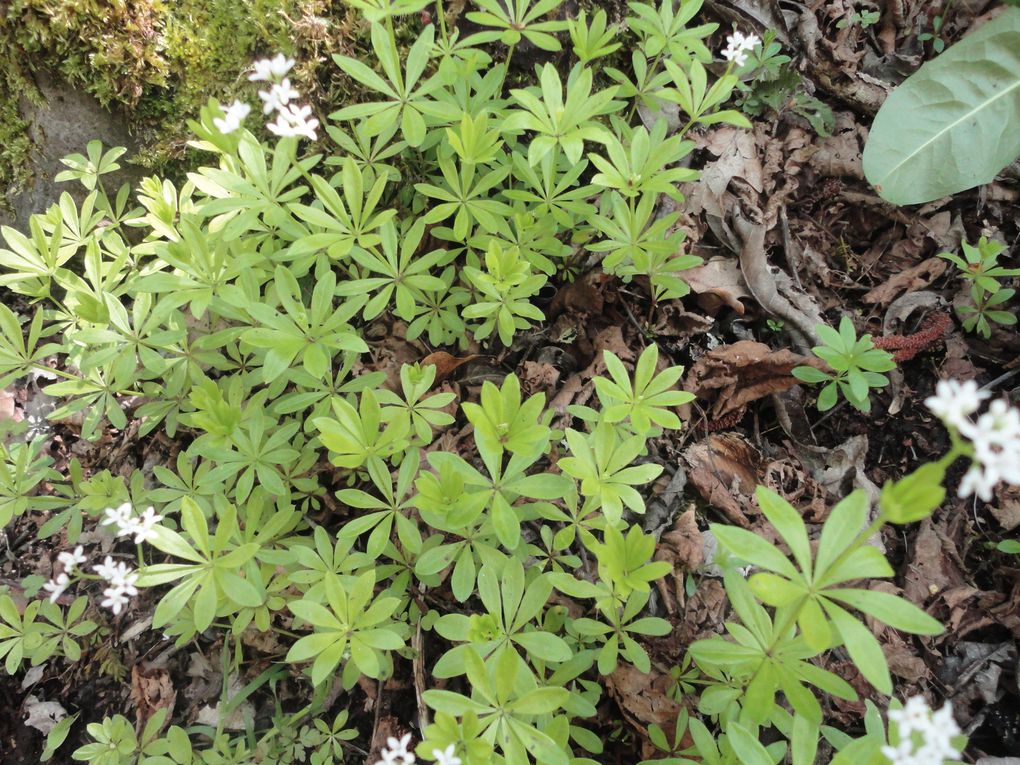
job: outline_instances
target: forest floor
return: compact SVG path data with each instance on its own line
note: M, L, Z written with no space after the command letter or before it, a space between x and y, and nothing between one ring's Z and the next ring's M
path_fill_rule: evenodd
M684 386L699 397L685 414L686 429L652 444L652 456L667 468L649 496L646 529L661 532L658 557L675 563L676 576L657 583L659 613L674 624L672 635L646 641L654 665L651 678L623 666L607 680L610 694L599 708L609 762L631 763L652 753L640 732L676 718L673 669L692 640L719 632L726 613L722 581L702 571L707 524L720 519L767 535L752 494L757 484L775 488L819 524L833 503L854 487L876 494L884 482L946 452L946 430L922 405L940 378L975 379L1001 397L1020 395L1020 333L998 327L988 339L963 331L954 309L967 293L947 261L936 256L984 235L1005 242L1016 266L1020 233L1020 188L1016 170L988 186L918 207L897 208L883 202L862 176L861 152L870 122L890 89L932 55L936 40L951 44L984 18L995 3L985 0L955 1L932 38L939 2L892 0L879 5L847 1L706 0L705 15L726 28L774 32L790 64L746 96L759 113L750 132L724 126L694 134L702 179L686 187L681 219L690 249L706 263L684 274L693 294L654 307L641 292L594 271L548 294L547 323L495 356L478 347L456 357L403 339L399 322L375 324L370 367L394 374L401 364L431 356L443 385L464 400L476 399L482 382L516 371L527 393L544 392L553 409L589 402L605 348L630 361L651 341L687 370ZM947 625L945 635L919 638L874 625L902 696L920 693L951 700L962 728L971 736L971 756L1003 757L1020 753L1020 656L1020 561L993 548L1020 528L1020 490L1000 487L992 503L958 499L952 491L931 520L886 532L882 542L897 574L888 584ZM177 718L200 720L221 689L219 645L200 641L174 650L152 633L134 641L155 602L142 600L89 659L69 668L58 661L14 678L0 673L0 765L36 762L45 738L44 700L87 712L88 720L150 704L175 704ZM900 337L916 355L901 360L866 415L844 404L820 415L812 392L796 385L789 371L810 352L802 330L823 319L834 326L842 315L892 348ZM408 671L379 688L370 683L355 690L351 722L362 735L351 744L353 761L372 748L371 737L414 714L413 680ZM87 469L127 470L164 458L158 452L139 453L124 433L91 444L78 439L73 425L56 424L49 449L59 469L75 455ZM14 588L29 574L50 574L54 552L36 536L41 519L29 516L0 533L0 582ZM0 419L32 416L34 390L14 386L0 393ZM831 722L848 730L859 728L864 704L832 700ZM261 720L273 717L272 697L249 699ZM854 668L835 653L829 667L852 680ZM872 6L882 14L873 24L852 14ZM454 426L441 439L454 449L463 433ZM293 690L284 678L275 693L286 704ZM864 699L870 692L865 682L851 680ZM245 681L267 669L256 662ZM52 762L69 761L66 745Z

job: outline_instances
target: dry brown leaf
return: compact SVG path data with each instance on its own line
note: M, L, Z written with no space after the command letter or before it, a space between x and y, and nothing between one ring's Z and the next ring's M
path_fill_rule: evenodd
M557 390L560 378L560 372L556 367L549 363L537 361L525 361L523 365L523 385L525 390L532 394L544 391L547 395Z
M692 506L678 517L672 529L661 536L655 554L655 560L667 561L673 570L670 575L657 581L657 585L667 610L671 614L675 614L678 607L682 608L686 602L685 589L685 574L696 570L704 563L704 542L698 526L694 508Z
M630 664L620 663L615 671L605 679L610 696L616 699L619 707L628 721L638 729L644 731L647 725L654 723L668 731L673 729L681 708L669 695L669 691L673 684L673 680L668 674L642 673Z
M459 367L479 357L476 355L472 355L461 357L455 357L444 351L436 351L424 357L420 362L421 366L432 365L436 366L436 377L433 385L438 385L444 381Z
M849 177L863 179L861 136L854 130L819 139L813 146L808 161L809 165L821 175L829 177Z
M728 126L724 126L711 131L706 138L704 147L716 155L718 159L705 165L699 181L717 196L725 192L732 178L737 177L742 178L759 193L763 191L763 169L758 156L758 149L754 134L746 130Z
M948 263L943 259L935 257L924 260L915 266L895 274L884 283L871 290L861 298L865 303L883 305L890 303L902 294L925 288L944 273Z
M710 505L721 511L730 521L746 528L750 526L747 515L754 512L753 494L758 483L762 459L760 454L748 441L738 434L730 432L711 434L704 439L689 446L683 453L683 458L688 466L688 481Z
M805 357L785 349L773 350L764 344L753 341L740 341L730 345L721 346L709 352L695 363L688 374L685 389L706 402L711 420L716 420L731 413L741 411L750 402L771 394L787 390L799 382L790 373L794 367L806 364L825 370L825 364L815 357Z
M997 502L989 506L989 510L1005 531L1009 532L1020 526L1020 487L1003 485L996 493Z
M698 305L707 312L715 313L721 305L726 305L742 316L746 309L740 300L751 298L736 258L724 257L709 258L703 265L683 272L683 278L697 297Z
M169 671L163 668L146 668L137 664L132 666L131 679L131 701L135 708L136 724L141 728L151 716L161 709L165 709L172 713L175 705L177 695L171 681Z
M698 639L715 635L722 631L727 608L729 602L721 580L713 577L702 577L698 583L696 591L690 598L677 624L672 637L682 645L688 645Z
M597 270L592 271L560 288L554 296L546 313L550 319L565 311L570 311L583 314L603 312L605 300L604 293L605 286L611 277Z
M0 420L16 420L20 419L17 415L18 413L15 404L16 398L12 388L0 389Z

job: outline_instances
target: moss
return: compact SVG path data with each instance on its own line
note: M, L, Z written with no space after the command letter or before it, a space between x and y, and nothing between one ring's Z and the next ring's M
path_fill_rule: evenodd
M0 93L0 185L8 187L22 179L30 142L17 111L18 95L33 95L32 75L43 69L57 73L63 80L94 95L101 103L125 106L130 129L143 149L135 161L164 173L170 164L182 159L188 135L187 123L211 95L227 102L237 96L253 102L254 92L242 73L256 56L282 51L299 59L292 78L305 93L322 96L319 81L330 81L321 69L332 69L328 54L346 47L350 28L346 8L329 0L9 0L0 7Z

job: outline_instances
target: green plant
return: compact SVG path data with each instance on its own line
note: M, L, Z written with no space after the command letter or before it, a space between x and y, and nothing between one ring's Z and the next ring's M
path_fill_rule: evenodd
M836 25L838 29L844 29L850 26L854 26L859 25L862 29L866 29L878 23L881 17L880 11L874 10L864 10L860 11L854 11L850 15L839 20ZM940 48L935 52L942 52Z
M83 659L104 623L153 602L152 624L178 645L217 645L220 657L219 725L179 728L161 711L138 733L122 716L91 723L76 758L108 765L251 765L256 762L335 761L354 731L323 707L358 686L383 688L402 671L421 669L423 703L436 715L417 735L419 756L474 765L589 762L604 746L584 721L597 715L607 676L625 663L645 672L653 665L649 639L669 633L652 592L671 564L655 560L656 535L641 528L649 486L663 471L665 431L681 429L681 370L652 341L633 363L604 351L591 405L555 411L513 373L483 382L477 401L434 390L441 370L422 361L384 365L386 342L412 355L405 338L465 344L470 333L497 359L514 358L524 331L545 320L542 293L594 268L601 279L628 281L653 304L685 294L682 272L698 260L682 253L678 213L658 214L661 194L683 202L676 184L696 181L689 131L696 125L750 123L729 104L756 38L731 35L725 70L717 77L707 42L716 25L695 23L701 0L630 5L631 56L601 78L590 65L614 46L601 16L572 25L579 62L509 74L518 42L556 51L568 22L546 18L557 2L483 3L467 15L485 29L466 39L426 23L406 48L393 18L423 10L422 1L357 0L367 19L373 60L337 55L335 62L360 88L330 119L318 148L319 122L282 81L294 63L282 55L254 66L274 115L268 143L240 124L243 110L209 101L191 125L202 163L179 185L155 177L140 183L139 208L129 208L130 189L110 197L101 178L117 157L92 147L67 177L90 191L80 207L69 196L29 222L28 235L5 229L2 284L29 306L31 317L0 309L0 381L53 373L43 390L63 400L50 417L84 440L121 435L162 464L89 471L75 460L58 472L36 441L2 443L0 509L12 521L50 510L39 534L72 543L105 533L113 551L103 563L88 560L96 548L65 550L45 590L55 599L74 586L84 591L70 607L0 596L0 651L10 674L33 662ZM693 646L677 685L701 689L698 712L685 723L703 762L775 763L787 744L758 742L767 723L803 757L823 734L819 705L808 686L850 698L847 683L814 663L822 651L841 645L882 691L891 690L853 612L884 615L888 602L831 574L853 563L864 580L887 572L850 532L805 558L806 531L791 507L765 510L795 557L717 529L722 546L760 567L749 584L727 563L726 587L735 612L729 635ZM829 385L861 405L883 362L847 322L827 354L834 371ZM942 475L925 474L885 488L882 519L903 522L929 515ZM275 696L275 713L248 719L237 736L223 722L254 694ZM648 127L634 122L639 104L671 103L678 105L682 125L671 133L660 114ZM850 528L861 519L860 497L851 495L828 522ZM283 676L309 703L286 709L275 687ZM933 633L933 625L905 608L893 623ZM82 618L93 583L103 592L95 623ZM480 45L498 40L509 46L499 64ZM389 746L407 751L410 734Z
M889 352L874 347L870 335L866 334L858 338L851 320L845 315L841 320L838 332L825 325L817 325L816 331L824 344L813 348L813 353L828 365L832 371L824 371L815 367L803 365L793 368L793 375L799 380L809 383L827 383L819 393L817 405L820 411L827 411L835 405L841 392L850 404L862 412L869 412L871 407L870 395L871 389L883 387L888 384L888 379L881 373L894 369L895 365Z
M963 257L947 252L938 255L953 263L964 280L971 283L970 296L972 304L960 306L959 311L963 319L963 327L969 331L975 331L987 338L991 336L991 323L1009 326L1016 325L1016 314L1000 308L1015 295L1015 290L1002 287L999 280L1020 275L1020 269L1009 269L998 265L998 258L1006 249L1004 244L981 237L976 246L962 242Z
M988 183L1020 154L1020 137L1010 126L1020 122L1020 68L1013 53L1020 44L1020 9L1008 9L913 73L884 103L875 118L863 154L864 174L883 198L895 204L917 204ZM939 94L952 91L954 98L945 101ZM909 122L911 130L901 130Z

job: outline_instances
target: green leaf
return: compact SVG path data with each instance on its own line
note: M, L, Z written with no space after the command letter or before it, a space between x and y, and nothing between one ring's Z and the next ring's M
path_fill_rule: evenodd
M746 562L777 573L791 579L799 579L798 571L784 554L766 540L745 529L717 524L709 526L719 543L735 556Z
M773 759L763 745L744 727L736 723L730 723L727 727L726 732L727 738L740 763L744 765L774 765Z
M912 603L899 596L875 590L850 588L826 591L826 596L846 603L897 629L914 634L935 635L945 632L941 624Z
M990 182L1020 154L1020 55L1020 9L1009 9L960 41L934 60L926 63L888 97L877 114L862 156L865 175L883 198L896 204L919 204Z
M821 600L832 624L839 634L851 658L864 677L880 692L887 695L892 694L892 683L885 657L878 641L869 629L861 622L844 610L827 599Z
M797 563L806 578L811 579L811 552L805 524L799 512L789 503L775 492L763 486L758 486L756 493L757 501L768 521L773 525L790 548Z
M883 514L890 522L897 524L907 524L928 517L943 501L946 493L942 483L945 471L938 463L930 463L922 466L912 473L899 480L886 483L881 493L880 504Z

